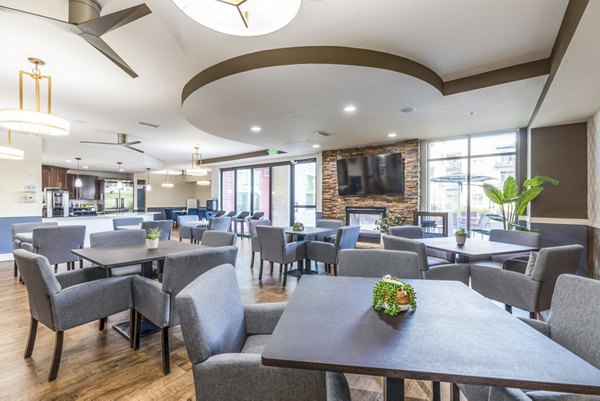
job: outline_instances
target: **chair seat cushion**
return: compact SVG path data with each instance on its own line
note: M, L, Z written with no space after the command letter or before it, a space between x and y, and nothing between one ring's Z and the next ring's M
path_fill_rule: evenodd
M490 268L495 268L502 269L503 265L504 264L500 262L488 261L477 261L479 262L472 263L472 265Z
M445 264L449 264L451 262L448 260L436 257L430 256L427 257L429 267L434 266Z
M270 339L271 335L259 334L261 335L253 335L248 337L245 342L240 352L242 353L255 354L261 354L268 343Z

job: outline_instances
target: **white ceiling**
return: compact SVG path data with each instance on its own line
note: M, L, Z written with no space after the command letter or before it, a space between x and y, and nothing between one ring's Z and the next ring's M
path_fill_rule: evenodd
M359 67L312 65L277 67L238 74L207 85L192 96L182 112L180 96L184 84L197 73L214 64L239 55L274 48L310 45L350 46L394 53L424 64L446 80L453 79L549 56L568 0L513 0L495 1L465 0L379 0L373 3L342 0L304 0L297 17L286 28L262 37L232 37L212 31L190 20L168 0L146 0L154 13L102 36L140 76L131 78L81 39L51 24L18 14L0 12L0 35L5 43L0 68L0 108L17 107L18 69L28 69L27 56L43 58L47 64L41 71L53 77L53 112L73 122L70 137L46 139L44 162L66 166L64 159L80 156L94 170L112 170L120 160L128 171L144 171L146 167L180 169L189 166L194 145L200 144L205 159L277 147L293 155L312 151L305 143L317 128L336 134L323 143L324 147L338 147L387 141L387 131L396 130L400 137L430 137L522 127L528 122L546 77L541 77L445 97L426 84L402 74ZM0 5L67 19L67 0L0 0ZM80 140L116 141L116 132L126 132L131 140L141 140L145 155L111 146L79 145ZM598 37L597 4L589 4L596 12L585 15L582 23L593 26L578 29L574 43L580 41L583 48ZM141 0L102 0L103 15L138 4ZM600 109L600 100L590 98L584 111L577 107L564 113L579 118L591 108ZM346 102L355 102L359 110L350 117L339 111ZM254 123L265 127L259 135L251 135L248 129ZM398 113L398 108L413 106L418 110L409 114ZM569 80L581 78L565 72L565 86L569 88ZM141 126L139 120L160 125L157 129ZM560 101L560 94L549 93L549 101Z

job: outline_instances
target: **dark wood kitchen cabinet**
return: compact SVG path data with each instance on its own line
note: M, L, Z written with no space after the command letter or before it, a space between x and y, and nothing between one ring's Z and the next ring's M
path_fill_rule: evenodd
M48 187L64 189L67 189L67 169L55 166L42 165L42 189Z

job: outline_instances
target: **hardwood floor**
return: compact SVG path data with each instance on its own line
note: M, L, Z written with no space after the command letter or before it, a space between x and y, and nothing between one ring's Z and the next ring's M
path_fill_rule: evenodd
M167 377L162 374L160 337L159 333L142 338L140 350L135 352L130 349L127 341L110 326L115 323L128 319L127 311L108 319L108 328L99 333L97 321L65 332L62 360L58 377L54 382L47 382L55 334L40 323L32 358L23 359L30 318L26 288L14 278L12 262L1 262L0 269L0 400L110 400L114 399L135 400L194 400L195 396L191 369L179 327L170 330L171 372ZM287 300L296 287L297 279L290 277L286 288L282 288L278 265L271 276L266 263L262 285L258 283L258 257L254 270L250 270L250 240L238 239L239 250L236 271L244 303L278 302ZM348 375L354 401L369 401L382 400L383 379L370 376ZM431 383L418 381L407 381L406 392L409 400L422 400L431 398ZM442 400L449 400L449 385L442 385ZM319 265L319 274L324 274L324 265ZM66 266L60 266L59 271L66 271Z

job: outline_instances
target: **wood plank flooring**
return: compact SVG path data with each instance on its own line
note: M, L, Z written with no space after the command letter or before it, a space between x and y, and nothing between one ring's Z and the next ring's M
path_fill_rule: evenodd
M97 321L65 332L63 354L58 379L51 383L47 382L55 334L40 323L32 357L28 359L23 358L30 319L26 288L14 278L12 262L1 262L0 270L0 400L194 400L195 396L191 369L180 328L170 329L171 373L165 377L162 373L159 333L142 338L140 350L135 352L130 349L127 341L112 328L112 324L128 319L128 312L110 316L105 332L99 332ZM250 270L250 240L238 239L239 250L236 271L244 303L278 302L287 300L296 287L297 279L290 277L286 289L282 288L277 264L272 276L266 263L261 285L258 281L258 259L254 270ZM382 400L382 379L368 376L348 375L354 401L369 401ZM431 383L418 381L407 381L406 392L409 400L425 400L431 397ZM442 400L449 400L449 385L442 385ZM324 274L323 266L319 265L319 274ZM65 271L66 267L61 266L59 271Z

